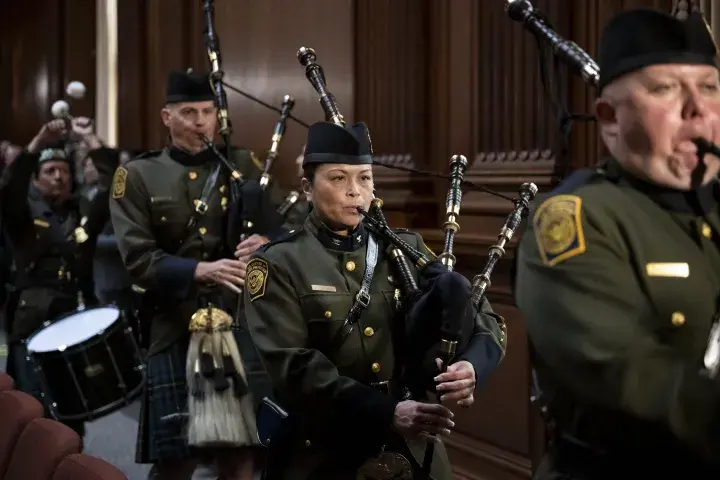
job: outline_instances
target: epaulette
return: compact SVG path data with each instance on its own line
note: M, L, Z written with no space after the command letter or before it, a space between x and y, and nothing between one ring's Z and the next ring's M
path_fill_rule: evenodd
M132 157L129 161L141 159L147 159L147 158L159 156L163 151L163 149L159 149L155 150L152 150L144 152L134 157Z
M292 240L296 238L303 231L303 227L301 226L293 230L291 230L258 248L258 251L265 252L268 248L272 246L280 243L284 243Z
M395 233L412 233L409 229L405 228L394 228L391 230Z
M587 168L575 171L562 181L560 183L550 194L550 196L565 194L569 194L578 188L582 186L590 183L594 180L600 178L605 178L605 171L601 168Z

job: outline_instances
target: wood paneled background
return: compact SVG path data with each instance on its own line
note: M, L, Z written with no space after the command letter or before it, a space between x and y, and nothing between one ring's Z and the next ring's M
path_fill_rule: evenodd
M52 119L51 106L57 100L65 98L65 88L70 81L81 81L87 86L87 95L82 100L68 99L72 114L78 116L93 116L95 109L95 15L95 0L37 0L30 2L4 2L0 16L0 104L2 111L0 115L0 140L9 140L19 144L25 144L31 140L43 123Z
M216 22L227 82L279 107L285 93L297 99L293 114L309 123L323 119L318 100L295 56L299 46L313 47L347 121L365 121L371 129L375 152L383 161L446 173L452 154L464 154L471 163L466 178L514 197L521 183L530 181L547 191L566 171L595 163L599 147L593 124L576 124L569 142L570 157L560 156L558 127L539 80L538 51L534 38L506 16L502 0L224 0L215 2ZM11 108L0 119L0 136L25 143L49 115L49 108L69 80L80 79L92 89L95 71L91 35L94 10L77 6L92 0L39 0L10 3L0 21L0 101ZM448 441L457 479L527 479L543 448L542 425L529 403L529 365L524 328L512 297L508 276L513 255L512 248L495 271L489 296L496 310L507 319L510 334L508 355L478 397L474 408L459 413L457 430ZM119 5L120 147L133 148L161 148L166 140L160 117L166 73L172 69L206 69L208 64L203 37L203 10L198 0L121 0ZM448 182L377 167L376 180L391 225L419 230L434 251L442 250L441 226ZM536 0L532 3L547 14L557 31L595 56L601 27L614 12L643 5L671 12L672 0ZM456 245L459 271L469 276L479 272L511 206L510 202L475 191L465 193ZM276 114L228 90L234 142L261 152L269 147ZM276 175L285 186L296 182L294 162L303 142L304 129L289 123ZM572 113L591 113L594 92L576 78L568 78L567 100ZM73 107L73 112L90 112L93 95Z

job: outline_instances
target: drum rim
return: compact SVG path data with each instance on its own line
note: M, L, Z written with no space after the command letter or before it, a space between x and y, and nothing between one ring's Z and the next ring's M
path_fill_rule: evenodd
M63 315L51 321L34 332L23 342L28 352L29 353L37 355L46 355L60 353L70 352L77 348L94 339L98 336L115 327L119 323L123 321L128 322L122 310L117 307L112 305L100 306L87 308L83 310L71 312ZM40 352L30 350L29 345L33 339L46 329L55 324L79 313L106 308L111 308L117 310L119 314L117 320L105 328L95 333L94 335L82 342L68 347L64 350L56 350Z
M146 384L147 378L146 373L143 368L141 371L141 380L138 386L129 391L127 396L114 401L111 403L82 414L68 415L64 415L60 414L56 407L54 410L54 416L61 421L82 420L89 421L94 420L102 416L108 415L119 409L124 405L126 406L131 404L142 392ZM53 402L52 397L48 396L48 401Z

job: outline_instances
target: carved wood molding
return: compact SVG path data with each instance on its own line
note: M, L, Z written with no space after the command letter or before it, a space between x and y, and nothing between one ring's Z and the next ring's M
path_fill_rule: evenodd
M493 167L498 165L509 168L517 167L519 165L535 164L545 166L551 166L555 164L556 160L556 154L550 149L533 149L531 150L508 151L500 152L481 152L477 154L472 166L469 170L475 170L481 168Z

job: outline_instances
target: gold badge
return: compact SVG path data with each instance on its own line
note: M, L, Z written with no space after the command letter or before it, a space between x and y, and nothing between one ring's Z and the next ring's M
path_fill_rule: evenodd
M126 186L127 175L128 171L123 167L118 167L115 172L113 179L112 197L115 199L119 199L124 197Z
M255 165L260 171L264 171L265 167L265 165L256 155L254 151L250 150L249 152L252 160Z
M254 258L247 265L246 281L251 302L265 294L265 290L267 281L268 269L268 264L264 259Z
M49 226L50 226L48 221L41 219L34 219L33 221L34 225L40 227L45 228L49 228Z
M586 248L581 218L581 207L582 201L580 197L573 195L558 195L548 199L541 204L534 216L533 223L536 239L542 260L547 265L552 266L585 252Z

